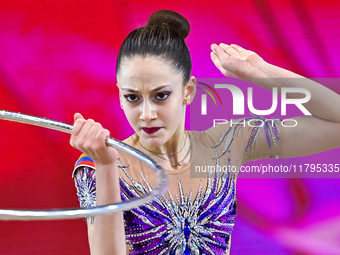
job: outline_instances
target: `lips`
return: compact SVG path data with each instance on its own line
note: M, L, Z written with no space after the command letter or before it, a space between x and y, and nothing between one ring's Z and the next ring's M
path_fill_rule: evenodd
M160 128L161 130L161 127L153 127L149 128L143 127L145 128L142 128L145 133L150 134L157 132Z

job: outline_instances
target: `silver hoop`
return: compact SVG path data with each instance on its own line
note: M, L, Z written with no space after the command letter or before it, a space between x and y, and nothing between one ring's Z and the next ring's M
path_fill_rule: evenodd
M0 220L47 220L79 218L82 218L86 216L102 214L107 214L119 211L126 210L142 205L150 201L155 197L159 196L166 191L168 184L168 176L164 169L154 160L147 155L136 149L120 141L110 137L107 141L107 145L125 152L141 161L152 168L156 173L158 177L156 187L149 193L139 198L108 205L95 207L96 208L74 208L50 210L24 210L0 209ZM47 119L24 114L0 110L0 119L12 121L34 125L51 129L67 133L71 133L73 126L68 124Z

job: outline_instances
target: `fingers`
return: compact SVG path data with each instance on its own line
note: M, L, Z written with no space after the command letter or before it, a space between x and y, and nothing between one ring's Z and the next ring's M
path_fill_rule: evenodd
M225 76L232 77L244 78L252 76L254 72L259 69L258 68L257 64L264 60L254 52L245 49L235 44L229 44L220 43L219 45L215 44L210 45L213 51L211 55L212 60L214 63Z
M224 56L226 52L224 50L221 46L221 45L222 44L218 45L214 43L214 44L211 45L211 50L219 57L223 56L223 54Z
M105 149L108 145L106 143L107 140L110 136L110 131L101 127L96 133L96 135L95 139L98 141L104 141L104 143L100 145L102 146L105 145Z
M239 52L238 48L233 47L232 45L228 45L223 43L220 43L219 46L230 56L232 56L239 53Z
M104 129L101 124L96 122L92 119L85 120L79 112L74 115L74 120L75 120L70 141L70 144L74 147L83 151L90 149L91 145L95 143L95 147L98 147L98 143L105 144L105 138L109 135L109 131Z
M230 45L223 43L218 44L220 45L214 44L212 44L211 47L212 51L216 53L217 55L219 54L223 54L225 53L230 56L237 54L238 54L242 51L246 51L245 49L240 46L239 46L235 44L230 44ZM220 50L219 49L219 48L223 49L224 53Z
M81 131L86 122L86 120L85 119L77 118L79 119L75 120L73 127L72 133L70 134L72 134L71 139L74 136L80 135L79 134Z
M72 135L78 135L80 131L85 123L85 119L83 117L80 113L75 113L74 116L74 123L72 133Z
M75 121L74 125L74 129L72 133L71 140L73 142L71 145L83 151L89 149L93 143L97 136L97 134L102 127L99 123L97 123L92 119L84 120L86 119L80 119L80 118Z
M231 44L229 45L235 49L240 52L241 51L245 51L245 49L240 46L239 46L235 44Z
M75 121L80 118L83 119L85 118L79 113L75 113L74 116L74 121Z
M110 147L106 144L106 140L111 136L109 130L103 128L100 123L96 122L92 119L84 119L81 114L78 113L73 116L75 120L70 140L70 145L77 149L78 149L90 157L94 161L96 165L101 165L114 164L118 158L119 154L116 149Z
M218 69L221 69L222 67L221 62L220 62L218 57L216 53L215 52L211 52L211 58L213 62Z
M211 49L218 59L220 63L223 63L227 61L230 57L221 47L216 44L212 44L211 47ZM217 59L213 58L215 59L212 59L216 66L220 69L216 64Z
M86 151L89 154L100 154L102 150L106 150L107 149L106 140L110 133L108 130L102 128L101 124L97 123L92 120L88 120L86 124L85 123L84 128L82 132L78 138L80 142L79 141L79 146L82 151Z

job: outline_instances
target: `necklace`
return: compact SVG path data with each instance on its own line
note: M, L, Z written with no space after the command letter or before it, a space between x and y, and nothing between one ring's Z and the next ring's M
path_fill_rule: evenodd
M185 141L182 147L178 152L170 153L159 153L151 151L144 147L140 142L139 140L139 142L143 148L152 153L155 155L157 154L158 155L164 155L168 154L173 155L178 154L182 151L186 144L186 142L188 135L186 131L185 129L185 136L186 134Z
M189 146L188 151L182 160L178 161L179 162L174 162L167 158L165 158L159 155L164 155L167 153L157 153L150 150L143 146L141 142L139 140L139 143L142 147L143 148L149 152L162 159L170 162L173 167L182 166L182 163L186 158L189 154L192 148L191 141ZM175 153L171 153L172 155L177 154L181 152L185 146L187 137L188 137L187 131L185 129L186 138L183 146L179 151Z

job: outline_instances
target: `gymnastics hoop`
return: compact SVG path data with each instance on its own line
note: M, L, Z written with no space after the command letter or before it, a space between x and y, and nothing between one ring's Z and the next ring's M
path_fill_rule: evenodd
M110 146L127 153L141 161L152 168L157 173L157 183L155 188L147 194L136 199L92 208L73 208L65 209L43 210L27 210L23 209L19 210L9 209L0 209L0 220L47 220L64 219L81 218L88 216L102 214L107 214L119 211L131 209L151 201L155 197L159 196L166 191L168 184L168 176L164 169L154 160L147 155L127 144L113 138L108 138L106 142L108 146ZM29 124L55 130L67 133L71 133L73 126L65 123L29 115L1 110L0 111L0 119Z

